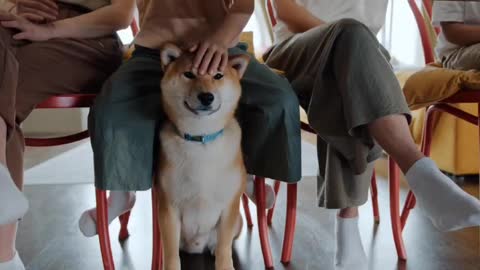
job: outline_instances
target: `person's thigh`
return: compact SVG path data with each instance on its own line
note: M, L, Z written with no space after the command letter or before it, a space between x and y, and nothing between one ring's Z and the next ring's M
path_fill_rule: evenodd
M118 39L113 36L94 39L83 40L59 39L41 42L11 41L11 51L6 55L14 54L15 62L9 61L5 69L9 71L11 75L8 81L4 79L2 94L4 90L10 93L12 99L9 104L8 121L10 129L7 145L7 161L12 177L20 188L23 181L23 162L24 140L20 125L39 103L54 95L87 92L99 92L103 83L120 64L122 59L122 51Z
M122 52L121 45L115 36L94 39L58 39L42 42L35 42L18 46L15 54L19 64L18 84L16 94L16 122L22 122L30 113L37 104L54 95L73 93L98 93L106 79L120 66L122 59Z
M298 100L288 81L271 71L267 66L260 63L252 57L246 72L241 82L243 92L238 112L239 120L243 134L243 151L248 172L252 174L282 181L295 182L301 179L301 147L299 105ZM245 54L243 50L236 48L231 50L229 54Z
M480 70L480 43L470 46L461 48L456 51L445 60L443 64L447 68L462 70L469 70L473 69Z
M135 52L133 58L121 66L117 72L113 74L104 86L91 111L89 119L89 126L94 154L96 187L105 190L145 190L151 188L152 184L154 168L154 158L156 154L156 134L157 126L164 117L161 109L160 82L162 74L159 56L139 55Z

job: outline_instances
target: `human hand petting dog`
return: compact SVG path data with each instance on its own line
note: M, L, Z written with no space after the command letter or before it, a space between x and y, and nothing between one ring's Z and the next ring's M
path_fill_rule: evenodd
M223 40L222 41L223 37L217 37L213 35L204 40L197 43L190 47L189 51L195 53L195 57L193 61L193 70L197 70L199 75L204 75L207 73L213 75L218 72L223 72L228 64L228 43Z
M2 27L19 30L19 32L13 35L13 39L18 40L43 41L49 40L52 36L53 38L54 28L53 24L37 24L32 22L24 17L6 12L0 11L0 23Z
M54 21L56 20L59 14L58 6L55 0L9 0L14 3L16 8L16 15L17 15L35 23L44 23Z

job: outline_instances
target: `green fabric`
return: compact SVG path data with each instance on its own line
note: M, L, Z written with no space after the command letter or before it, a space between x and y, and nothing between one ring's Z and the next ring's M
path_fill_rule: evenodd
M376 38L367 27L355 20L345 19L334 23L320 26L303 33L295 35L274 47L266 56L266 63L272 67L282 70L290 81L308 115L309 123L317 133L317 147L319 164L318 195L318 206L337 209L358 206L364 204L368 197L368 191L373 170L373 163L381 154L381 149L369 132L368 125L378 119L390 115L403 114L410 121L410 113L402 91L388 61L389 57L388 53L379 43Z
M135 50L132 57L108 80L91 111L89 121L94 156L96 188L106 190L146 190L151 188L155 164L156 150L159 144L156 135L162 122L166 120L161 108L160 97L160 82L162 74L158 51L140 47ZM249 173L291 183L301 179L301 146L298 99L286 80L271 71L253 57L242 80L243 93L237 114L243 133L242 141L246 166ZM238 48L230 49L230 54L246 54L245 50Z

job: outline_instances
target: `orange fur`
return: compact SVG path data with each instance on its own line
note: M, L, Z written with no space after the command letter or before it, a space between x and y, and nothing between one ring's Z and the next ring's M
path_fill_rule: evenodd
M199 75L192 71L192 54L182 52L173 45L168 45L160 52L165 75L161 82L163 108L169 120L160 132L161 141L157 189L159 196L159 220L164 249L166 270L180 270L179 249L200 253L203 247L212 250L211 243L215 247L216 263L216 270L233 270L232 249L232 242L241 232L242 222L239 210L241 196L246 188L246 175L240 141L241 131L234 115L241 93L240 80L248 63L248 56L239 56L231 59L229 67L224 71L221 80L211 75ZM210 134L221 129L224 130L222 137L208 144L185 141L178 133L201 134ZM201 93L209 93L215 98L208 110L194 110ZM192 72L194 79L185 76L185 72Z

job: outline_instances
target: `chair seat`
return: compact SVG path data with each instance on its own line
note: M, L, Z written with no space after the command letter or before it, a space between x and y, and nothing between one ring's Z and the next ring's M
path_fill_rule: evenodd
M444 100L440 101L440 103L479 103L480 101L480 89L472 90L466 89L458 92L452 96Z

